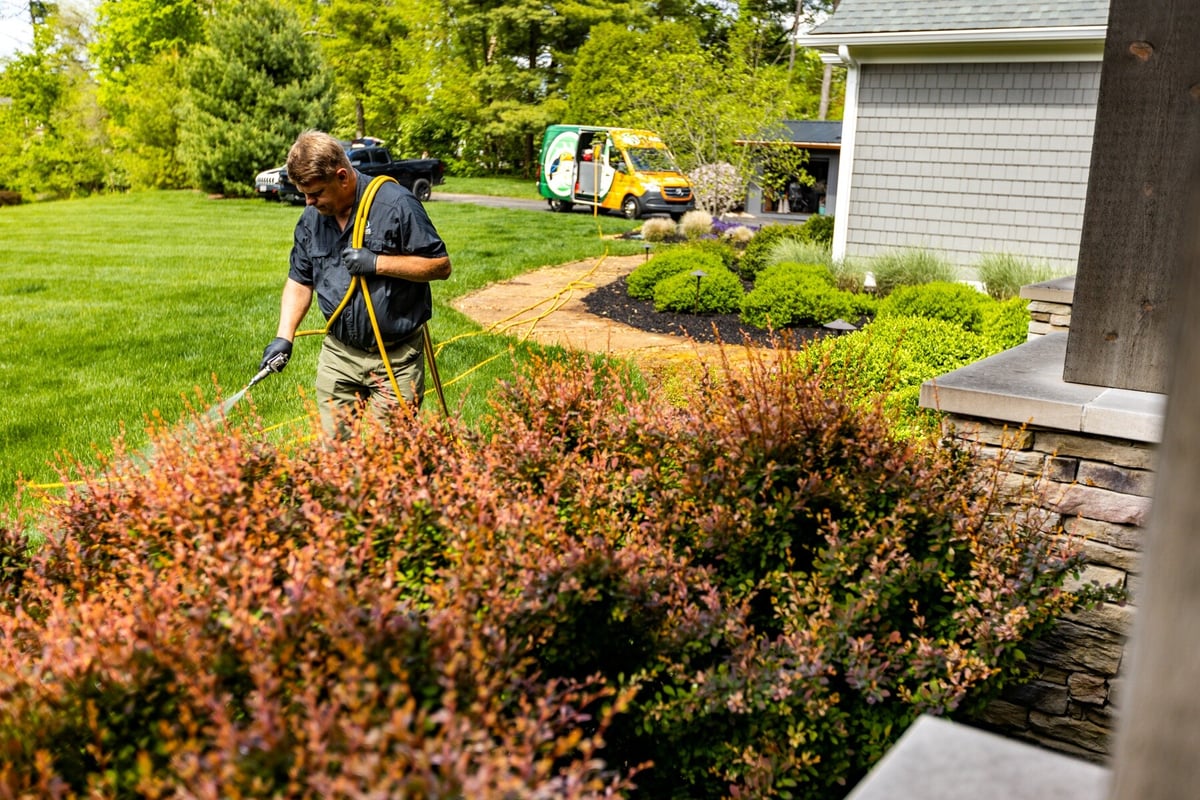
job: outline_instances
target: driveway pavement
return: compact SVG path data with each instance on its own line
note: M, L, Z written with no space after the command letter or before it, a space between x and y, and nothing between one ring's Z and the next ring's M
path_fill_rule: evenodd
M497 197L460 193L443 192L435 189L429 202L464 202L491 207L524 210L535 210L551 213L545 199L537 195L537 190L531 183L530 198ZM766 214L757 216L744 213L726 215L727 219L750 225L775 224L802 224L810 215ZM592 214L592 210L584 206L576 206L570 213Z

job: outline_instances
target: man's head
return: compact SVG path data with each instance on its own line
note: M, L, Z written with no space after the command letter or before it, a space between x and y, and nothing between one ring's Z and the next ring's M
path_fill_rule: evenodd
M315 206L318 212L327 216L344 216L353 204L356 193L356 173L340 142L328 134L318 131L308 131L301 134L291 148L287 158L287 176L305 196L307 205Z

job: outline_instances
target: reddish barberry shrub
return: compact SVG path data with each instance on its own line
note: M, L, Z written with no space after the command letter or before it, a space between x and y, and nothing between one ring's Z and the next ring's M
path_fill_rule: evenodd
M414 592L414 586L444 578L411 543L462 518L464 531L538 520L495 497L475 501L474 492L488 490L463 471L484 463L460 444L470 438L450 425L420 428L401 418L388 435L374 429L346 442L323 443L293 454L272 449L254 432L229 431L200 422L189 437L160 439L148 466L120 457L102 474L89 474L44 521L47 541L26 573L18 607L1 621L7 648L1 656L0 796L180 795L202 797L325 797L365 795L400 797L603 797L628 787L596 758L610 719L627 701L615 689L591 680L568 681L537 677L525 643L506 643L482 615L480 599L446 591ZM455 534L445 551L465 551Z
M158 432L152 459L119 455L52 506L36 532L46 543L30 554L6 528L2 580L11 602L0 626L0 795L524 797L833 797L855 780L920 712L948 713L985 698L1014 676L1024 641L1082 598L1062 591L1062 580L1079 562L1026 516L1009 513L963 451L898 442L880 414L826 390L804 362L783 350L703 384L686 411L637 391L629 377L585 359L544 362L497 391L492 415L478 431L439 417L397 418L342 440L279 448L258 431L195 421L186 435Z

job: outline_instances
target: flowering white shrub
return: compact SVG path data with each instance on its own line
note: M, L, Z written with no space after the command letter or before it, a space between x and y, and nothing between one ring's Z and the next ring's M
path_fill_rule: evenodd
M720 163L700 166L690 172L688 176L693 185L698 207L707 212L712 216L718 216L743 202L744 187L737 170L731 163Z

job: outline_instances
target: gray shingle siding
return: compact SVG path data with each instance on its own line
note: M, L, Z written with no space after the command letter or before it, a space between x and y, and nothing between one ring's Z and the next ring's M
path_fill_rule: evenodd
M1109 0L1059 0L1055 2L949 2L938 0L841 0L836 14L812 31L812 35L863 33L1084 26L1107 25Z
M1050 63L862 65L850 212L853 223L848 229L846 251L849 256L868 257L896 248L936 249L961 267L977 263L981 253L1003 252L1047 260L1065 272L1075 269L1087 184L1101 64L1094 62L1054 62Z

